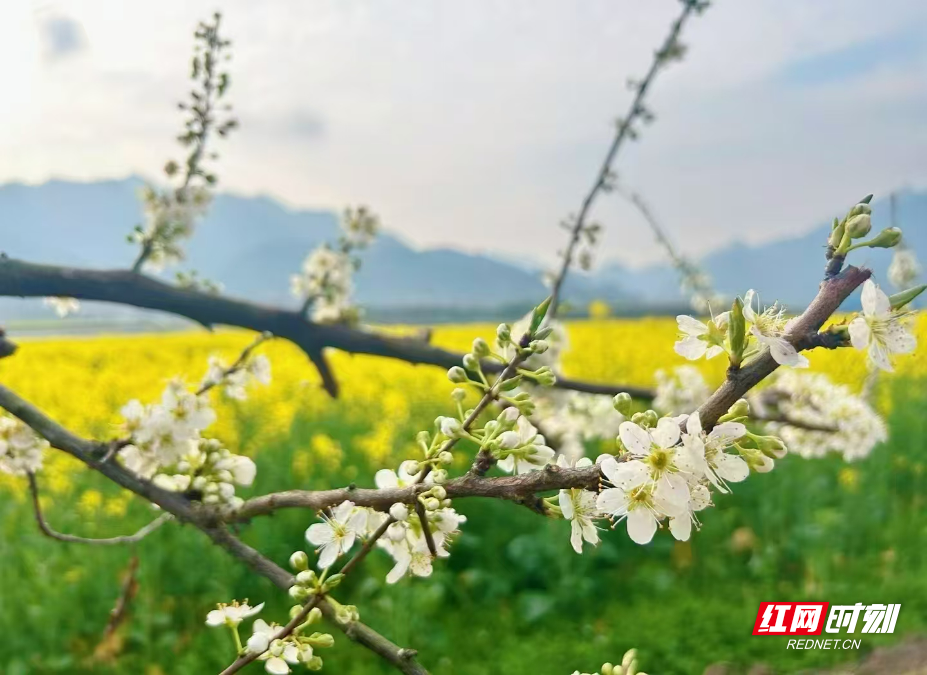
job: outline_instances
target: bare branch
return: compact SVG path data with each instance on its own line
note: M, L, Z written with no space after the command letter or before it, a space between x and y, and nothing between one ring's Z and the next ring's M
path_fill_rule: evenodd
M588 215L597 197L603 192L611 189L612 166L619 151L626 140L637 135L632 125L638 120L650 116L643 102L661 67L665 65L678 48L678 39L685 23L692 13L700 9L700 3L684 0L682 13L673 23L663 45L655 52L653 60L644 79L634 85L636 92L626 116L618 121L615 135L590 190L583 201L580 210L573 223L567 248L563 256L561 267L552 285L552 300L549 315L552 319L556 315L564 283L586 224Z
M137 573L139 564L139 557L136 553L131 558L126 570L119 597L110 613L110 617L105 628L100 642L94 652L94 660L100 660L113 655L113 637L120 625L124 622L128 615L130 605L137 593L138 589Z
M265 306L250 302L207 293L191 288L180 288L128 270L94 270L35 264L0 256L0 296L27 297L61 296L87 300L108 302L165 312L190 319L210 329L219 325L234 326L272 334L298 345L319 369L325 390L333 396L337 395L338 385L322 356L326 348L401 360L413 364L431 365L447 369L461 363L461 354L435 347L421 341L387 336L342 325L318 324L307 321L298 311ZM623 391L642 398L649 397L647 390L632 386L599 384L558 377L557 387L590 393L613 394ZM481 365L486 373L498 373L503 366L495 361L486 361Z

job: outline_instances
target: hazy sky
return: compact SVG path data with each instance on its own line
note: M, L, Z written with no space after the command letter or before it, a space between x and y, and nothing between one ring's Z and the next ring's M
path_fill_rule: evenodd
M218 171L224 189L247 194L266 193L298 207L334 208L366 202L380 214L386 226L418 246L448 245L549 260L564 240L557 223L577 208L609 142L612 120L628 106L627 77L641 75L679 6L675 0L330 0L159 0L89 0L47 1L10 0L0 3L0 181L40 182L50 177L93 179L138 173L155 177L167 158L179 155L171 140L181 125L174 103L185 93L193 26L218 7L225 13L227 33L235 41L231 95L243 127L222 147ZM649 102L658 119L638 143L623 150L617 166L626 183L643 192L678 243L700 254L735 238L759 241L801 231L846 208L866 192L927 184L927 4L918 0L719 0L684 33L690 56L661 77ZM611 195L594 212L607 229L600 256L639 265L661 256L635 212Z

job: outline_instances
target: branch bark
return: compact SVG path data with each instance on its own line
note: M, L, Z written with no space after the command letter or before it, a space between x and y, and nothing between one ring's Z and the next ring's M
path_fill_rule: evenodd
M327 348L400 360L413 364L431 365L447 369L461 363L462 355L412 339L391 337L342 325L316 324L309 321L297 311L273 307L170 285L153 278L126 270L96 270L36 264L0 256L0 296L29 297L57 296L112 303L159 311L187 318L209 329L219 325L232 326L270 333L294 343L303 350L319 371L325 390L334 397L338 392L338 384L323 354ZM638 398L653 397L648 390L631 386L590 383L567 378L558 378L557 387L581 392L613 395L623 390ZM483 363L484 372L497 373L502 369L498 362L488 361Z

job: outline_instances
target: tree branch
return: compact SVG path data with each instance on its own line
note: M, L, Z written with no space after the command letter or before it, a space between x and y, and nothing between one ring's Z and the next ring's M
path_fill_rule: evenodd
M36 522L42 533L51 538L62 542L95 545L120 545L133 544L138 542L173 518L171 514L165 513L132 535L126 535L107 538L87 538L58 532L52 529L44 518L41 510L38 487L35 476L31 471L27 476L32 497L32 501Z
M284 591L294 583L294 576L233 535L215 516L213 512L189 501L183 495L164 490L136 476L114 462L103 462L98 458L105 455L108 445L81 438L56 422L30 403L5 386L0 385L0 406L21 420L56 448L73 456L121 486L159 506L181 522L189 523L208 536L214 543ZM354 622L355 636L350 638L383 656L387 646L393 646L397 655L401 652L412 655L386 659L407 675L427 675L427 671L414 659L414 650L402 650L372 629L359 622ZM335 623L342 631L346 629L339 623Z
M336 397L339 387L323 356L326 348L396 359L413 364L431 365L447 369L460 364L463 355L414 340L387 336L342 325L317 324L307 321L298 311L266 306L241 300L170 285L156 279L126 270L96 270L35 264L0 256L0 296L27 297L57 296L112 303L165 312L190 319L209 329L219 325L234 326L261 332L268 332L294 343L304 351L319 371L326 391ZM559 377L556 387L582 392L613 395L622 391L644 398L648 397L648 390L633 386L597 384ZM503 366L495 361L486 361L481 365L486 373L498 373Z
M840 341L825 333L818 332L826 321L852 292L871 276L871 271L851 266L834 276L830 276L821 284L817 295L802 315L798 317L785 338L799 351L816 347L834 348L842 345ZM767 350L740 369L729 369L726 380L698 410L704 430L711 429L735 402L778 368L778 364Z
M698 0L683 0L683 9L678 18L674 21L662 46L654 53L654 58L646 75L636 88L636 93L625 117L618 122L616 132L590 190L585 197L571 230L569 242L559 271L552 284L552 300L549 313L550 318L556 316L563 286L587 220L588 215L599 194L610 189L610 179L612 175L612 167L618 152L625 141L635 136L633 124L637 119L648 115L643 102L662 65L665 65L673 49L678 46L678 38L686 21L700 6Z

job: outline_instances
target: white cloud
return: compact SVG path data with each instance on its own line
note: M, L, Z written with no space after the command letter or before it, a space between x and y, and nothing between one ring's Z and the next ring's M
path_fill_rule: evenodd
M355 201L371 204L389 226L420 245L452 244L470 249L502 249L549 260L563 239L557 221L576 208L605 150L613 120L629 102L624 80L642 72L678 6L676 2L513 0L506 2L299 1L264 3L231 0L222 5L229 35L235 40L232 96L244 126L221 150L220 176L225 189L274 195L293 205L336 208ZM784 3L773 0L721 0L685 32L691 56L659 80L651 102L659 119L619 161L619 171L650 200L681 245L700 253L734 236L758 240L805 228L866 192L925 179L927 93L923 92L924 51L918 61L811 88L797 88L777 75L792 64L927 23L927 6L915 0L884 0L876 13L865 0ZM183 95L193 25L213 10L213 1L127 3L116 0L74 0L56 8L81 25L89 46L76 57L52 64L41 61L40 16L12 2L0 9L0 64L0 88L19 93L18 104L0 110L0 180L41 181L52 175L90 179L138 172L153 176L175 149L170 142L180 121L172 103ZM661 255L633 212L612 197L595 213L608 229L601 254L640 264Z

